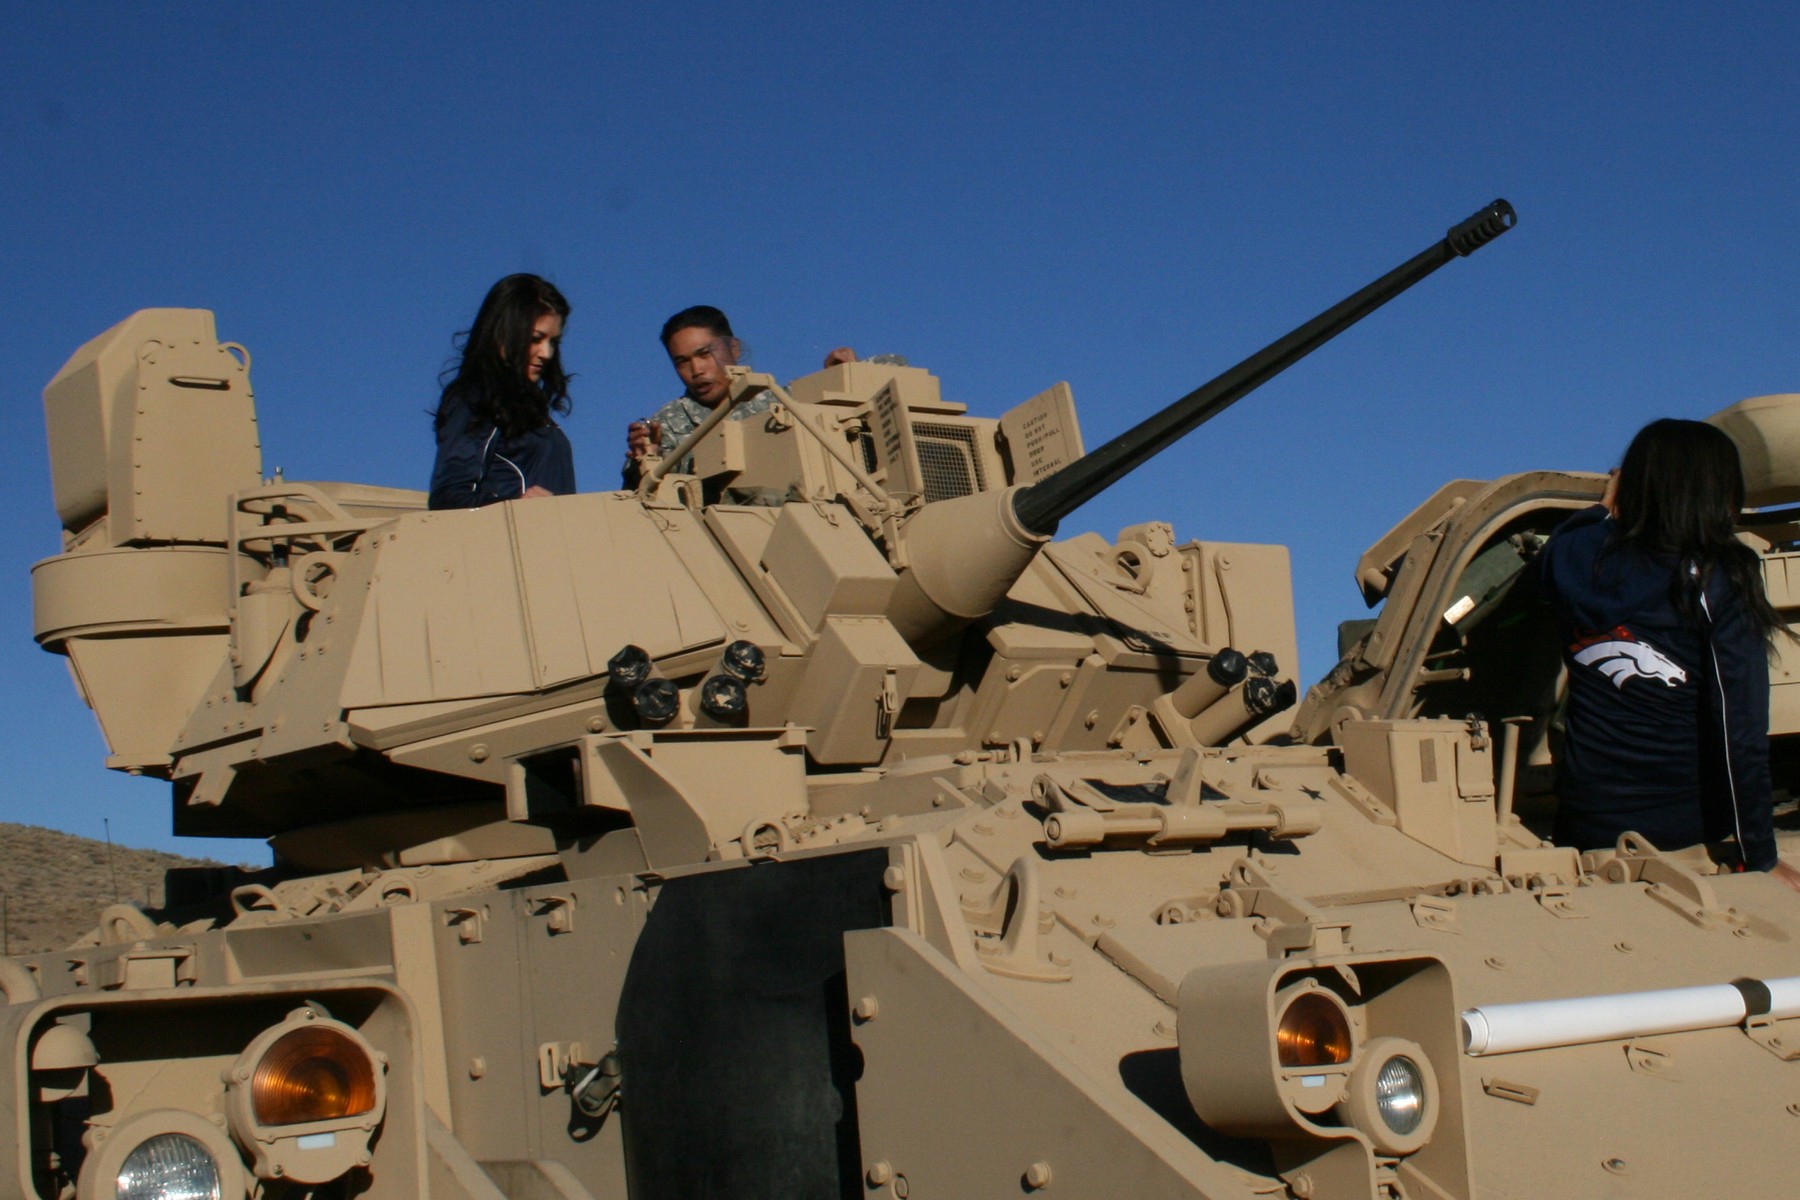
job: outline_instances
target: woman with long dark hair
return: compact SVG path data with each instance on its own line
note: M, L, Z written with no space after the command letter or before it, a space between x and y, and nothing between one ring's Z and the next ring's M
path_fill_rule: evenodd
M502 279L489 290L470 329L460 336L460 359L433 415L438 447L430 487L429 506L434 509L475 507L503 500L572 493L576 489L571 445L550 414L570 412L567 381L560 357L560 344L570 305L554 285L534 274L513 274Z
M1638 832L1659 849L1733 841L1740 866L1769 872L1800 891L1800 872L1779 860L1774 833L1768 741L1769 655L1785 624L1764 593L1759 556L1734 535L1746 489L1736 446L1723 431L1702 422L1662 418L1636 434L1600 505L1571 516L1556 530L1541 556L1540 575L1559 618L1569 679L1569 703L1558 777L1557 843L1586 850L1612 847L1623 832Z

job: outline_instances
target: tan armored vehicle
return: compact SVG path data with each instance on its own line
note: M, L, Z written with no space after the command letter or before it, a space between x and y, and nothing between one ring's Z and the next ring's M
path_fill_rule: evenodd
M1498 202L1389 275L1114 442L1084 456L1068 388L1055 386L996 419L970 417L923 369L854 363L793 382L742 373L733 397L775 389L769 418L696 430L692 476L650 468L642 488L432 514L417 491L264 479L244 355L199 311L142 311L80 349L44 393L64 551L35 567L36 638L69 662L110 743L112 768L169 780L178 832L271 838L278 866L258 877L176 878L169 912L106 909L92 938L62 953L1 961L0 1196L83 1200L276 1197L641 1200L705 1197L1470 1198L1782 1194L1800 1127L1800 901L1775 883L1634 840L1586 857L1546 844L1558 686L1557 648L1516 580L1559 518L1601 494L1602 476L1547 471L1445 487L1362 557L1356 581L1380 614L1298 706L1286 551L1179 539L1165 522L1051 541L1071 508L1384 300L1511 225ZM1753 400L1727 414L1768 502L1800 497L1799 398ZM1791 607L1792 513L1775 512L1744 533L1767 553L1772 598ZM1779 672L1774 733L1800 733L1800 706Z

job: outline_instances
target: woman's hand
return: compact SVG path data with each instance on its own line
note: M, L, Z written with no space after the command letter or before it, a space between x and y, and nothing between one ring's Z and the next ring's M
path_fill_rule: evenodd
M1778 861L1776 865L1768 873L1794 891L1800 892L1800 871L1783 861Z
M1617 517L1617 500L1620 472L1616 467L1609 474L1608 482L1600 502L1613 516Z

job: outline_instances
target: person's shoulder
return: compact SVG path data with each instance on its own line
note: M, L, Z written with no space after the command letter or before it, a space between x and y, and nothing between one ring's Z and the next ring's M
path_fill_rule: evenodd
M738 405L732 415L735 420L765 412L775 403L777 398L771 390L765 388Z
M1565 518L1552 532L1552 540L1578 534L1588 537L1597 537L1603 539L1609 535L1613 526L1610 522L1612 515L1604 505L1595 504L1575 511Z
M704 417L705 409L683 393L664 403L653 415L651 419L664 423L665 427L673 420L687 422L692 425Z
M1572 554L1596 551L1608 541L1617 527L1607 509L1598 504L1571 514L1554 528L1544 549L1545 556L1563 557Z
M453 390L444 392L433 415L434 428L440 441L468 436L472 433L475 423L470 405L460 391Z

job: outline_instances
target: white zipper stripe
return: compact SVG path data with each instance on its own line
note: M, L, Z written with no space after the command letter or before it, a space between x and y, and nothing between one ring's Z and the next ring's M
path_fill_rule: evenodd
M520 494L521 498L527 488L525 477L522 471L514 462L503 455L496 453L495 457L506 464L513 469L519 478L520 484Z
M1719 695L1721 728L1724 742L1724 765L1733 812L1735 832L1740 855L1747 856L1741 825L1738 797L1732 763L1730 733L1726 697L1720 668L1712 636L1713 620L1702 583L1700 591L1700 603L1708 625L1708 649L1712 662L1716 686Z

